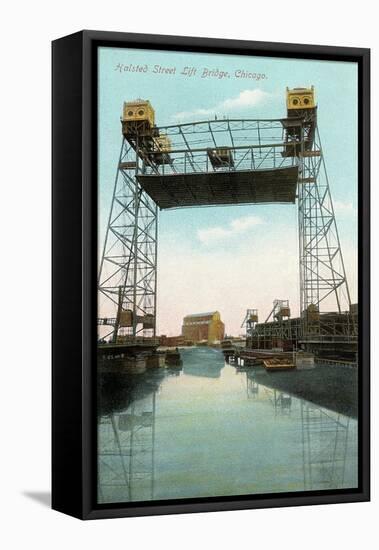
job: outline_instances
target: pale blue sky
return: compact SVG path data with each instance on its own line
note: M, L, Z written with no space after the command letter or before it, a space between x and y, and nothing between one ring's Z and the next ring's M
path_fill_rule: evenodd
M109 48L99 49L99 230L101 247L108 215L121 143L120 119L123 102L139 98L149 99L155 110L157 126L190 120L227 116L239 118L278 118L286 115L285 88L315 86L318 109L318 122L353 299L356 300L357 184L357 66L353 63L285 59ZM275 298L290 298L295 310L298 304L297 243L297 205L253 205L247 206L189 209L160 212L159 233L159 280L158 319L160 332L179 333L182 315L198 310L219 309L230 332L238 332L240 318L247 307L259 307L263 318ZM244 92L258 89L265 93L260 101L246 105L235 100ZM276 277L279 258L288 258L288 269L282 269L281 280L267 288L267 276ZM218 291L201 293L188 281L198 276L198 283L204 286L211 276ZM223 79L201 77L204 68L228 71L232 77ZM234 78L234 72L239 69L265 75L261 81ZM148 73L117 70L118 64L148 65ZM176 67L176 75L152 73L156 64L167 67ZM198 73L192 78L180 74L185 66L195 67ZM198 109L210 110L210 117L190 115ZM224 271L224 284L214 273L215 266ZM188 301L184 301L174 292L190 294ZM253 270L256 278L253 285L249 276ZM234 265L233 273L228 271L230 260ZM178 266L182 259L187 268ZM230 301L224 301L226 291ZM236 221L242 218L246 223Z

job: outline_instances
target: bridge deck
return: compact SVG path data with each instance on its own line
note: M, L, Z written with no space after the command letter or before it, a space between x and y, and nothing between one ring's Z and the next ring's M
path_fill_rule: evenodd
M142 351L155 349L159 347L160 342L159 338L155 337L129 337L123 341L115 343L98 343L97 349L99 353L106 354L122 353L126 351L134 350L138 349Z
M147 174L138 174L137 178L141 186L152 199L156 202L160 209L197 206L210 206L238 204L277 203L294 203L296 198L296 192L298 177L298 165L271 169L235 171L231 170L202 173L170 174L165 175Z

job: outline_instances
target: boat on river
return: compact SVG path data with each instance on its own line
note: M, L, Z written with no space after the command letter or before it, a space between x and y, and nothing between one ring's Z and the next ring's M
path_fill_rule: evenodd
M296 369L296 365L291 359L282 357L282 358L275 357L273 358L268 358L263 360L263 363L266 370L272 372L279 371Z

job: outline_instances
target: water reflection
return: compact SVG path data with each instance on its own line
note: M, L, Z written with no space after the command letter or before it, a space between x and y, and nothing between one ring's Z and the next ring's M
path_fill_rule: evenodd
M254 377L246 373L246 380L247 398L249 399L253 399L257 397L259 393L259 385Z
M156 395L165 372L161 369L136 374L132 370L126 371L122 374L102 374L99 379L98 406L100 413L98 425L98 494L99 502L117 502L154 499L154 467Z
M339 414L324 410L302 401L301 406L303 457L304 486L305 490L339 487L344 487L348 446L350 419Z
M357 424L356 420L316 405L285 392L258 382L254 371L236 372L236 368L224 364L222 353L207 349L191 349L183 354L183 372L173 369L150 369L138 375L131 373L101 377L99 389L98 460L98 502L116 502L289 491L314 490L353 487L357 485Z
M219 378L224 367L225 363L222 356L220 350L204 347L200 347L196 348L186 349L181 350L181 354L183 361L183 372L187 375L210 378Z
M163 369L150 369L143 372L136 373L131 369L126 369L122 372L99 375L98 386L98 414L101 416L120 411L124 411L135 401L141 399L150 395L158 390L162 380L167 376L167 372Z
M150 500L154 498L154 460L155 406L155 392L150 402L145 401L133 403L128 414L111 414L101 419L99 427L99 436L101 443L98 459L99 485L99 501L104 502L143 500ZM152 410L146 410L148 406Z

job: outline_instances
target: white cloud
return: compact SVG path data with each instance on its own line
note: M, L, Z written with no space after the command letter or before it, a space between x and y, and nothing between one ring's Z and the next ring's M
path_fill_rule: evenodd
M197 234L200 241L205 244L209 244L214 242L219 241L231 235L231 231L221 227L215 227L206 229L198 230Z
M248 231L251 227L263 224L264 222L260 217L254 216L248 216L244 217L238 218L230 222L229 226L226 227L216 226L204 229L199 229L197 232L198 239L205 245L212 244L223 240L232 238L237 235L240 235Z
M334 207L335 213L340 215L341 216L356 216L357 213L355 205L352 202L334 201L333 205Z
M254 106L264 101L270 94L259 89L255 89L251 90L245 90L241 92L236 98L227 99L220 104L220 107L227 110L232 110L241 108L245 108L249 107Z
M179 120L202 116L206 117L210 115L219 113L221 115L236 110L250 108L265 101L271 94L260 89L248 89L240 92L238 96L226 99L220 102L214 106L208 109L200 108L189 111L183 111L173 115L174 120Z

